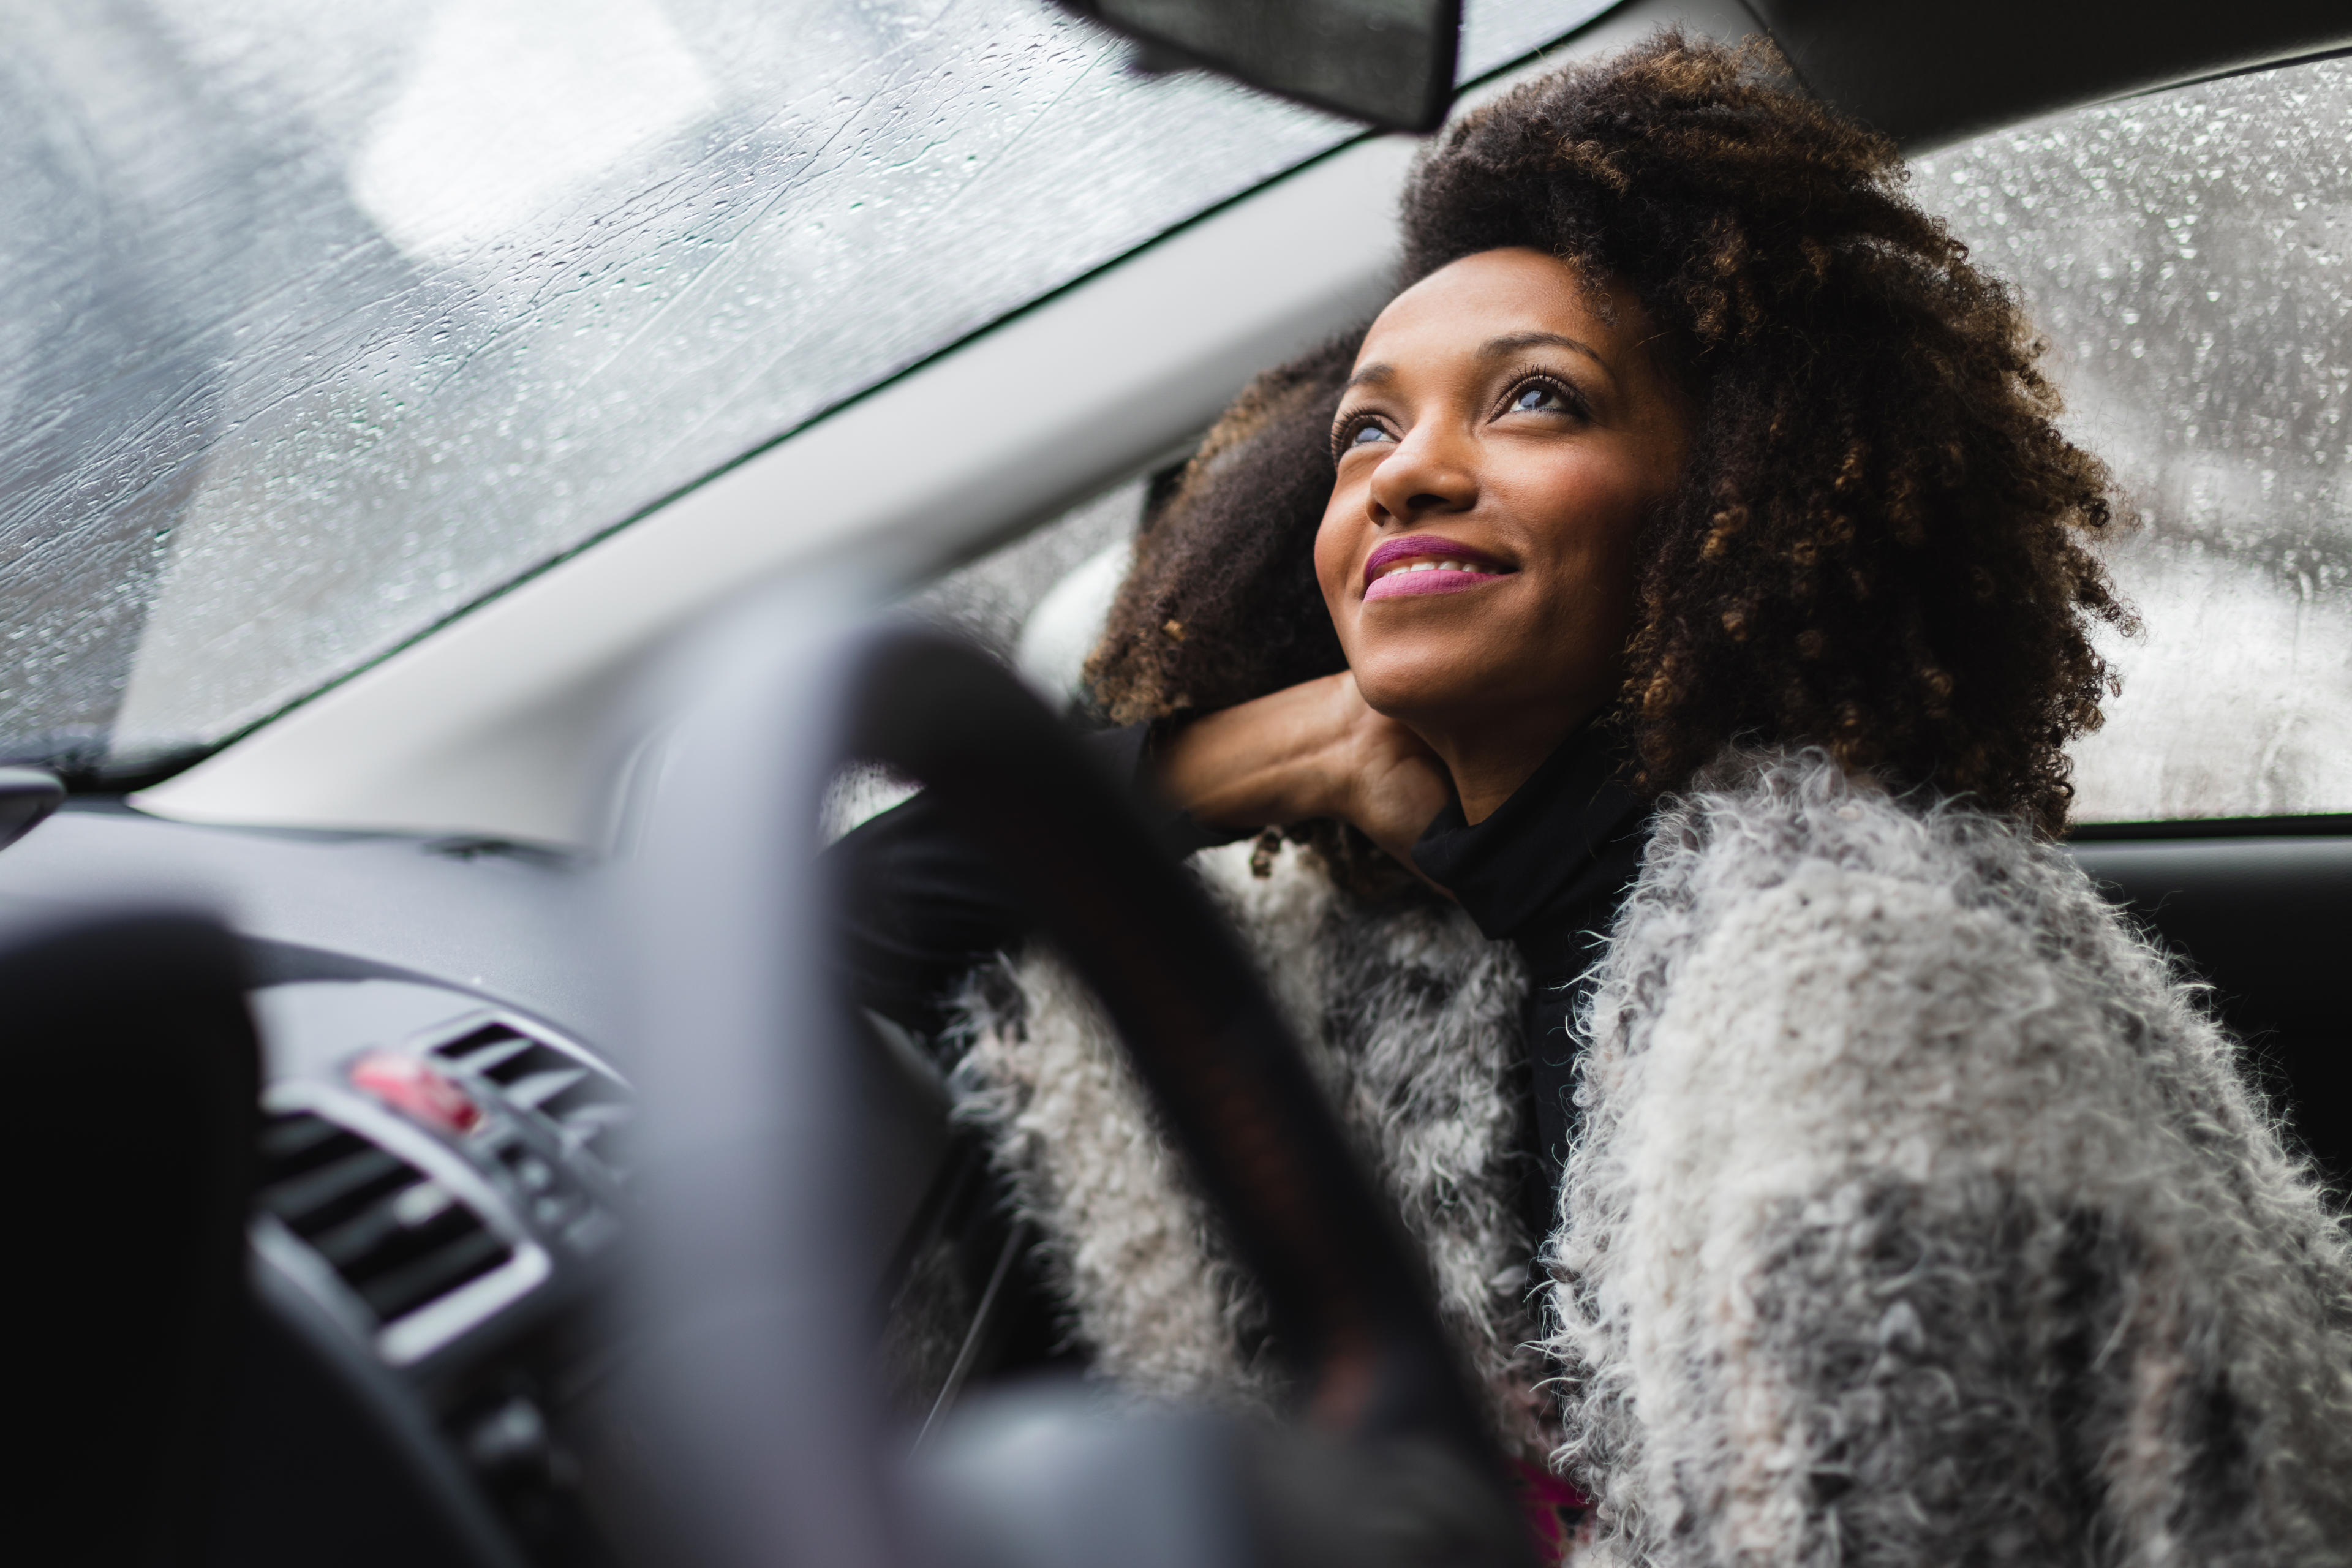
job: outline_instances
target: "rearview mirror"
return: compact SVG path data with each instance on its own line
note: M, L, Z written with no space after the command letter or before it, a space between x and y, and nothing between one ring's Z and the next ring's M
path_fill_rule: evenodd
M1206 68L1267 92L1391 130L1426 132L1441 124L1453 97L1462 0L1059 0L1066 9L1095 18L1143 44L1148 68Z

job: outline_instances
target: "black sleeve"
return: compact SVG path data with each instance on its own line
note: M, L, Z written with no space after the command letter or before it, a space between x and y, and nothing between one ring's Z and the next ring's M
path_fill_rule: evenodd
M937 1035L944 1023L943 1004L967 973L989 956L1016 944L1030 930L1032 916L1003 882L988 857L954 832L936 803L920 794L858 826L826 849L831 884L843 891L837 952L845 983L856 1003L923 1035ZM1139 724L1084 737L1114 777L1129 784L1139 805L1173 854L1183 855L1239 836L1205 827L1156 800L1144 775L1149 725Z

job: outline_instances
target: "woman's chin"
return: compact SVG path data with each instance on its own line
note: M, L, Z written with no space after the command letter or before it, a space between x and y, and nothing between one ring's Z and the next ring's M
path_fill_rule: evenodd
M1444 729L1446 715L1464 711L1473 701L1478 684L1472 672L1448 661L1436 661L1422 657L1394 662L1377 658L1351 665L1358 689L1367 705L1375 711L1420 731L1432 722Z

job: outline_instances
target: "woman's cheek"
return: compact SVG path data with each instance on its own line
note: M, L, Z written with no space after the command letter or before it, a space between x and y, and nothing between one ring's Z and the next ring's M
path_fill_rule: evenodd
M1350 529L1339 519L1340 499L1335 495L1333 506L1318 528L1313 552L1314 566L1319 585L1335 625L1341 624L1347 605L1346 579L1354 553Z

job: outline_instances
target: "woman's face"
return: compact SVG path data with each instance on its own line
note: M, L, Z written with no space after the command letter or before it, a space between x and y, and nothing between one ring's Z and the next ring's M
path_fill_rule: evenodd
M1613 296L1605 320L1575 269L1535 250L1509 248L1472 255L1434 273L1392 300L1367 335L1334 426L1339 474L1314 552L1320 586L1359 688L1370 706L1430 738L1493 724L1551 729L1553 742L1612 698L1633 607L1637 532L1645 513L1675 489L1689 433L1685 399L1645 344L1650 330L1633 300Z

